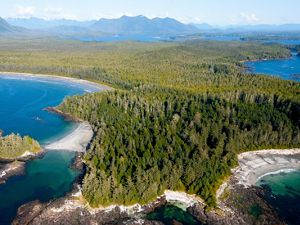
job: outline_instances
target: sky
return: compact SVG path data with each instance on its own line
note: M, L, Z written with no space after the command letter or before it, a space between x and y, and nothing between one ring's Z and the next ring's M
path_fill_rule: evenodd
M300 23L300 0L104 0L10 0L0 0L0 17L7 18L22 18L37 17L47 19L58 19L62 18L80 20L87 20L105 18L117 18L123 15L131 16L142 15L152 18L157 17L171 17L185 23L208 23L214 25L234 25L257 24L273 24Z

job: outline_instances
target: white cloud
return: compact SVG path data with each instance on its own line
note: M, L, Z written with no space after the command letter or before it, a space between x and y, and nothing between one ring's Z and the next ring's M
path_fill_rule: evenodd
M31 6L25 6L19 5L15 5L14 8L15 8L14 11L14 16L18 17L27 18L33 16L33 15L35 12L35 7Z
M257 23L261 21L255 13L248 13L242 12L241 14L240 12L240 17L242 21L242 22L251 23Z
M58 15L62 14L63 10L62 8L58 8L48 7L44 9L44 12L51 15Z
M63 19L61 18L68 19L78 19L77 16L75 16L66 12L63 8L47 7L43 9L43 16L41 16L45 19L50 19L48 20L55 19Z

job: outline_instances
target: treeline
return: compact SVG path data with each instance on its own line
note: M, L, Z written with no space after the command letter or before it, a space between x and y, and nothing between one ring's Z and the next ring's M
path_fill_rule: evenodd
M231 169L237 162L236 157L239 152L255 149L300 146L299 128L300 120L300 84L292 81L283 81L277 78L247 74L243 72L244 68L243 61L250 60L289 57L290 50L280 45L254 43L232 42L192 41L185 43L135 43L111 44L50 41L37 41L18 44L14 39L4 43L0 41L0 70L66 75L108 84L122 90L104 93L92 94L81 97L68 98L59 108L63 111L90 122L96 134L86 154L87 173L84 178L83 191L84 196L92 206L118 204L146 203L154 199L166 189L182 190L199 195L212 207L215 203L215 190L225 176L229 175Z
M14 159L21 156L23 154L27 151L32 153L36 153L40 151L41 147L37 141L28 136L21 137L21 136L15 134L11 134L3 137L0 134L0 158L5 159Z
M23 41L12 40L6 41L0 39L0 70L5 71L42 73L76 77L108 84L117 88L129 90L142 84L155 84L172 88L201 92L218 88L227 90L242 86L250 86L248 82L252 82L253 87L262 89L266 87L267 91L281 82L265 77L254 79L241 75L242 61L270 58L280 58L290 56L290 51L279 45L266 45L255 43L230 42L192 41L185 43L125 43L121 44L91 43L58 41L28 40L25 46Z
M122 204L147 203L163 193L166 189L186 191L200 196L212 207L215 203L215 192L222 179L230 174L230 169L237 163L236 154L242 151L273 147L288 147L299 146L300 141L299 122L299 117L294 118L294 114L299 114L299 109L291 106L295 103L282 101L276 96L254 95L241 92L222 95L208 94L194 94L151 86L147 87L143 86L131 92L117 91L110 93L101 93L79 97L68 98L59 108L64 111L88 121L93 125L95 136L85 157L88 170L83 182L83 194L92 206L115 204ZM298 124L292 120L298 119Z

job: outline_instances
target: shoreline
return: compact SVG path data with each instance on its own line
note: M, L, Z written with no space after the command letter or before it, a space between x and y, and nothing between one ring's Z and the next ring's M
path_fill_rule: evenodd
M71 221L75 218L81 221L98 221L102 219L108 223L117 220L126 218L131 220L146 221L145 215L169 203L178 207L184 210L196 218L198 221L209 224L214 224L221 221L225 224L248 224L254 220L247 210L250 207L258 202L263 209L264 214L275 224L280 224L281 220L277 215L273 208L263 200L263 193L262 189L253 185L258 178L259 180L259 175L253 167L260 170L263 166L263 175L273 172L279 173L284 165L284 171L291 168L291 165L296 165L300 169L300 149L296 149L276 150L274 149L249 152L242 153L238 155L240 165L232 170L233 174L223 185L223 190L217 198L218 208L206 211L206 205L200 197L183 192L177 191L166 190L163 195L159 196L147 205L136 204L127 206L114 204L110 206L92 208L83 197L80 184L77 182L74 183L73 190L63 197L47 203L41 203L37 201L28 203L20 207L13 224L23 224L20 222L30 220L34 224L56 220L57 221ZM243 196L247 199L247 203L240 203L245 205L245 212L241 213L238 208L232 207L232 202L238 202L239 196ZM246 180L241 178L241 175L249 175L251 173L257 176L255 179L251 179L247 184L241 182ZM229 192L229 197L219 197ZM270 164L273 165L272 169L265 166ZM273 161L269 161L270 157Z
M63 137L49 144L44 145L43 148L50 151L53 150L58 150L56 151L62 150L80 152L85 152L87 147L91 140L94 134L91 125L87 122L80 122L77 128L70 133Z
M42 151L36 153L32 153L27 151L20 156L14 159L0 159L0 185L5 183L9 178L14 176L23 174L24 173L27 161L31 160L36 159L43 156L45 153L44 149L40 150ZM2 167L1 165L2 163Z
M108 90L112 90L113 88L107 85L103 84L78 78L74 78L72 77L55 75L45 74L22 73L20 73L22 72L0 72L0 77L4 77L7 76L7 78L16 77L28 79L38 79L38 78L45 81L63 81L76 84L84 85L88 88L91 88L95 90L87 90L86 89L87 93L99 92Z
M64 150L80 152L85 152L86 148L91 140L93 136L93 131L91 126L86 122L78 120L62 113L55 108L49 107L44 109L46 110L64 117L64 119L73 121L74 122L80 122L77 128L67 133L63 136L57 140L48 144L41 146L47 150ZM12 78L21 79L33 79L39 81L63 81L72 84L77 84L82 85L85 92L90 93L112 90L114 88L105 85L90 81L76 78L55 75L45 74L20 73L20 72L0 72L0 78L2 77L10 79Z
M300 149L296 148L294 149L286 149L278 150L274 149L266 150L262 150L242 153L238 155L239 166L233 169L232 168L233 177L237 179L238 183L245 187L249 187L256 184L258 180L267 175L272 174L294 170L300 170Z
M26 152L21 156L15 159L8 160L2 163L2 167L0 169L0 184L3 183L8 179L13 176L21 174L24 172L26 161L37 158L44 154L46 150L63 150L79 152L85 152L86 148L93 136L93 131L91 127L87 122L74 120L74 118L67 118L66 115L59 115L64 117L64 119L76 122L79 124L75 129L67 133L59 139L49 143L42 146L42 151L36 154ZM99 92L105 91L114 89L109 86L86 80L69 77L55 75L43 74L22 73L18 72L6 72L0 71L0 78L15 79L26 79L39 81L44 82L50 82L52 81L69 83L71 85L82 85L83 90L88 93ZM50 112L61 114L53 110L56 108L45 108Z

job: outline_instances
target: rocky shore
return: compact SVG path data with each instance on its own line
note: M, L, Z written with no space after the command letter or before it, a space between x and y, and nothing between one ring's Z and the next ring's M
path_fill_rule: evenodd
M229 195L226 200L222 200L218 209L208 210L203 202L197 200L196 196L183 195L179 192L170 192L177 198L171 200L170 193L161 196L155 201L145 206L136 205L130 206L112 206L104 208L93 209L88 206L81 197L78 187L76 187L72 193L65 197L48 203L42 203L35 201L27 204L19 208L18 215L12 224L15 225L27 225L56 224L89 225L98 224L96 225L113 224L143 224L147 225L156 224L164 224L159 221L150 221L145 218L146 214L152 212L156 209L170 202L176 205L176 201L180 201L177 197L183 198L189 197L186 211L203 224L214 225L226 225L230 224L234 225L263 224L285 224L277 215L275 211L262 199L263 195L262 189L250 188L245 189L244 187L236 186L236 190ZM258 218L252 215L249 210L253 205L260 207L261 213ZM175 221L174 224L180 224Z
M86 202L81 194L80 185L75 184L73 191L64 197L47 203L42 203L37 201L31 202L19 208L17 216L13 222L14 225L25 224L37 225L42 224L78 224L89 225L96 224L100 225L105 224L143 224L150 225L155 224L159 225L164 223L157 221L150 221L145 219L145 215L168 203L174 204L185 210L203 224L214 225L226 225L230 224L235 225L262 224L285 224L274 209L264 200L265 192L263 188L253 186L257 179L265 173L283 168L298 167L300 160L299 149L291 149L287 150L269 150L243 153L239 155L239 167L232 169L233 175L218 189L217 199L218 207L210 210L199 197L181 192L167 191L155 201L147 205L143 206L138 204L131 206L122 206L114 205L109 207L91 208ZM82 153L78 153L77 158L73 164L80 168L84 166L80 157L82 157ZM180 224L175 221L174 224Z
M35 154L33 153L26 152L21 156L15 159L11 159L9 160L0 158L0 184L6 183L4 182L11 177L16 175L20 175L24 173L25 167L26 162L33 159L44 156L43 155L44 153L43 151Z

